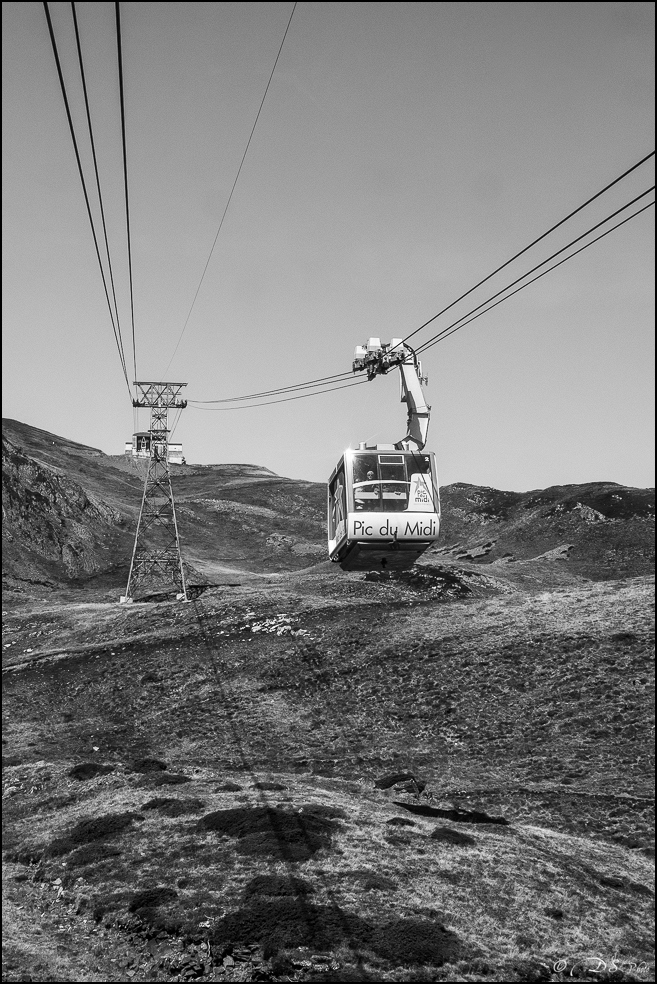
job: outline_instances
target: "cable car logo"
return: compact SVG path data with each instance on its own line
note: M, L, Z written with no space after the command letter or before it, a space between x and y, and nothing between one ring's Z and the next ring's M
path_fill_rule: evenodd
M434 507L432 497L425 478L422 474L414 473L411 478L409 501L409 511L433 511Z

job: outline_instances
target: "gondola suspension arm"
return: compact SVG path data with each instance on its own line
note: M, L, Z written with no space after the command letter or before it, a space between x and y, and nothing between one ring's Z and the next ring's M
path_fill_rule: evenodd
M422 376L421 365L414 350L400 339L393 338L389 344L382 344L379 338L369 338L365 346L356 346L352 368L354 372L367 371L368 380L372 380L378 375L386 374L396 367L400 369L401 402L406 403L408 411L406 436L393 446L400 450L412 450L421 451L426 445L431 408L426 402L422 388L427 383L427 378Z

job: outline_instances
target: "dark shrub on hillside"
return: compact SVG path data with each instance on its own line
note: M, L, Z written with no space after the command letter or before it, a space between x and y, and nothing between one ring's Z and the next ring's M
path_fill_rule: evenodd
M72 852L67 860L68 867L79 867L94 864L120 855L121 851L114 846L101 842L95 842L81 846Z
M421 804L406 803L395 800L394 805L401 807L417 815L432 817L438 817L456 822L467 823L484 823L508 826L509 822L503 817L492 817L481 811L472 811L453 809L448 810Z
M476 842L475 838L468 834L448 827L438 827L430 835L431 839L456 845L467 846L475 844Z
M335 905L323 906L314 905L301 898L284 897L273 899L255 898L242 908L226 916L217 922L210 938L212 945L217 948L225 946L229 943L262 943L269 954L285 948L306 946L316 950L330 950L344 942L352 948L365 948L373 951L396 966L419 963L437 966L447 961L456 959L459 954L459 939L439 923L419 920L394 920L379 927L373 927L358 916Z
M438 966L447 961L452 961L457 958L459 950L458 937L439 923L409 919L398 919L385 924L375 930L370 947L380 956L395 964L408 963L428 964Z
M191 798L161 797L155 797L142 805L141 810L155 810L169 817L174 817L195 812L203 808L205 804L203 800Z
M67 773L69 777L79 781L84 781L92 779L99 775L110 774L113 770L113 766L96 763L85 762L75 766Z
M130 912L136 912L141 909L152 909L165 904L178 897L178 893L175 890L168 887L156 887L139 891L133 895L128 907Z
M330 846L332 832L336 826L335 822L322 815L322 808L313 808L313 812L296 812L267 807L238 807L232 809L216 811L202 818L199 822L200 829L213 831L240 839L238 849L241 853L253 856L269 856L290 861L305 861L323 847Z
M158 772L167 770L168 767L166 763L155 758L146 757L136 759L132 762L130 767L133 772L144 773Z
M38 863L44 855L45 850L43 845L29 845L23 844L5 854L5 859L11 863L17 863L27 865Z
M139 815L132 812L109 814L104 816L87 818L80 821L65 835L52 841L48 846L47 853L51 856L59 856L72 851L78 846L114 836L131 826L133 821Z
M314 889L310 883L299 878L273 874L275 875L260 875L253 878L244 888L243 897L244 901L254 896L305 896L313 893Z

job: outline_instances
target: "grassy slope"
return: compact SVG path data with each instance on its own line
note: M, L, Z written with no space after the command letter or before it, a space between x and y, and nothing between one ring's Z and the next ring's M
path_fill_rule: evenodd
M579 980L591 956L624 961L626 979L651 979L627 972L630 961L651 961L653 764L649 757L654 597L651 579L587 583L554 564L451 569L470 595L450 601L440 571L413 586L324 571L283 577L274 582L207 593L190 606L43 605L11 611L6 621L4 824L10 856L5 892L10 981L28 967L36 980L150 980L209 955L200 942L210 940L212 976L248 980L261 957L279 949L273 965L277 979L313 980L312 955L321 950L336 963L335 980L502 980L561 979L547 969L562 957ZM437 808L474 808L506 817L511 826L457 823L415 815L394 804L413 797L374 789L374 780L387 772L409 770L424 780ZM121 852L105 859L52 849L81 819L136 813L91 846ZM317 850L290 861L317 833L301 819L297 841L285 842L284 827L294 811L312 802L330 813ZM198 818L227 808L244 808L245 837L227 836L198 827ZM143 757L157 757L190 781L162 787L156 775L132 771ZM154 908L128 912L136 891L158 885L178 893ZM259 947L221 972L226 939ZM113 771L82 781L67 775L74 765L98 760ZM475 843L462 845L431 839L433 829L445 826L471 834ZM258 807L280 807L270 820L280 839L257 832ZM253 879L266 874L286 876L273 888ZM176 802L143 809L155 797ZM304 878L309 895L289 878ZM414 824L387 824L395 815ZM264 780L284 788L256 788Z
M108 601L125 589L143 481L139 466L120 455L114 457L13 420L3 420L3 435L22 451L4 463L5 500L11 505L3 527L3 570L20 603L27 597L43 597L53 586L65 591L65 598ZM640 576L654 570L654 490L627 488L610 483L565 486L525 493L506 492L458 483L441 490L443 512L441 541L428 559L471 560L486 568L492 563L520 563L552 550L567 547L569 573L596 579ZM325 485L282 478L256 465L183 466L172 471L183 551L193 583L218 583L239 579L244 572L259 575L306 569L326 557ZM37 477L45 494L26 511ZM61 560L66 553L68 571ZM83 504L86 496L94 507Z

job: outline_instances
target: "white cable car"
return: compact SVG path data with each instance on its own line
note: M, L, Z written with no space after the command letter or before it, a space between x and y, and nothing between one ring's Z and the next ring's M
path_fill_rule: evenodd
M369 339L367 346L356 348L354 371L367 371L369 379L398 367L401 373L401 400L408 405L408 433L398 444L365 446L362 442L358 449L346 451L331 474L328 487L328 547L330 559L346 570L400 570L408 568L438 539L440 527L440 501L433 453L424 451L429 421L430 409L423 398L421 369L414 352L398 338L382 346L379 339Z

